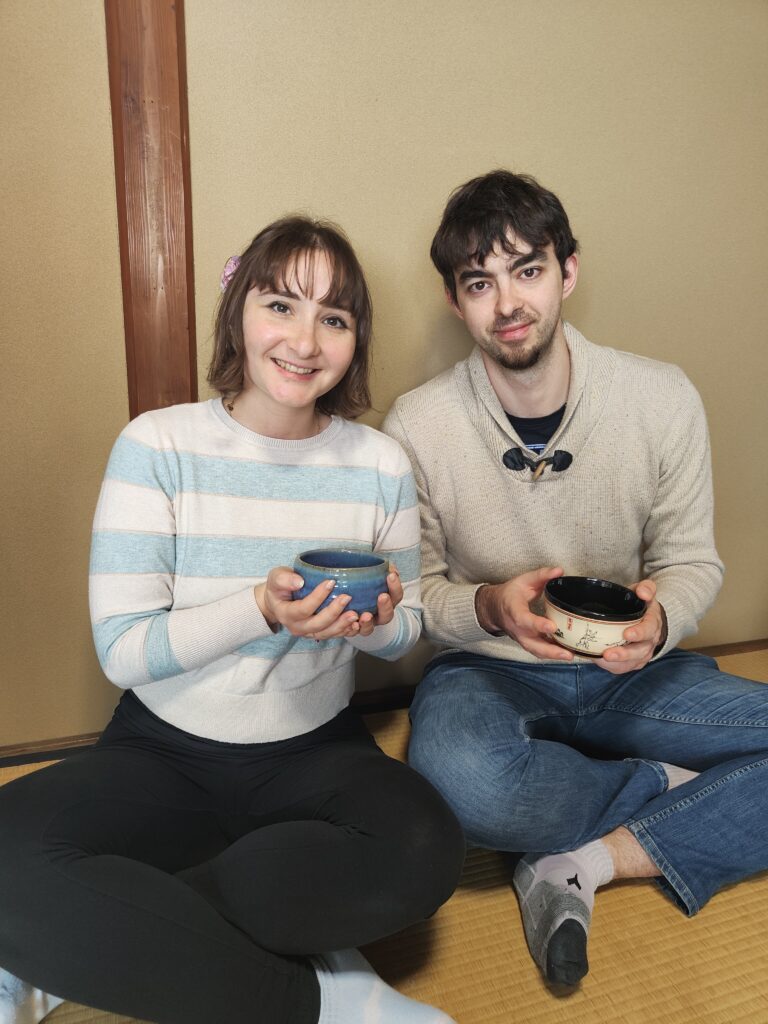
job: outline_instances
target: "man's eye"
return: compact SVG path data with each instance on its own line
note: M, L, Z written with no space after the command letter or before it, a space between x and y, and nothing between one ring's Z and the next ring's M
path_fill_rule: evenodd
M539 275L541 268L537 267L528 267L523 270L521 275L524 279L529 280L535 279Z
M468 291L477 293L487 289L488 283L484 281L476 281L469 284Z
M268 307L278 313L285 313L289 312L289 307L284 303L276 300L268 304L270 305Z

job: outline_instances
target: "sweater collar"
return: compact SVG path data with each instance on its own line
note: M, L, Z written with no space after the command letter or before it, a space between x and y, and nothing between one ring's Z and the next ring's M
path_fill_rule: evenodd
M564 331L571 362L570 380L565 412L561 423L542 454L547 455L558 448L567 450L576 458L586 441L605 404L615 369L616 355L615 350L595 345L587 340L575 327L565 321ZM476 345L469 357L454 367L454 378L467 414L499 460L512 444L522 446L522 442L514 430L490 382L480 350ZM546 474L542 479L552 479L551 474Z

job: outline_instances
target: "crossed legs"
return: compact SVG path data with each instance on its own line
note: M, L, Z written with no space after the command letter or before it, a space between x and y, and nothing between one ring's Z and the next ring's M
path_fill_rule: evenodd
M162 1024L208 1024L212 1021L314 1024L320 1017L322 984L333 998L327 971L315 969L306 955L362 944L428 915L447 898L456 883L464 851L459 826L439 796L413 772L381 754L369 738L347 723L347 735L293 750L289 759L201 758L198 753L140 742L118 732L102 746L0 788L0 966L40 988L74 1001Z
M419 688L411 711L413 728L408 760L435 784L455 810L471 843L526 854L516 876L529 946L546 974L550 941L559 926L557 906L575 872L565 860L556 879L546 871L548 884L532 895L542 877L542 856L583 850L579 912L559 917L576 920L582 934L569 924L572 942L582 942L581 973L586 972L586 937L592 898L582 899L585 879L592 890L610 877L658 877L659 883L689 915L695 913L719 888L768 867L768 854L761 836L768 805L768 689L762 684L721 673L711 659L677 650L639 672L617 678L592 665L524 665L464 655L449 656L434 663ZM578 966L558 975L550 980L577 980ZM689 770L671 787L672 764Z

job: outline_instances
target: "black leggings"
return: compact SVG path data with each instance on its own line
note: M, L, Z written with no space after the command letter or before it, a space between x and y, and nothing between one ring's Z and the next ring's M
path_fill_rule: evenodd
M449 897L458 879L464 848L461 831L451 811L427 781L377 748L358 715L348 709L322 727L293 739L260 744L225 744L198 738L163 723L128 691L97 747L0 787L0 966L50 993L111 1012L163 1024L278 1024L315 1024L319 1013L319 986L307 954L365 944L429 916Z

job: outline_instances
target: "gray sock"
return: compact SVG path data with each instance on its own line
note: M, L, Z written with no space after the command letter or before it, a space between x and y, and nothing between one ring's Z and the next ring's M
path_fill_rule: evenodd
M528 855L520 861L515 871L513 881L520 903L524 930L531 954L549 982L553 984L573 986L588 972L587 939L596 888L613 878L613 863L609 850L602 841L597 840L569 853L546 855Z

